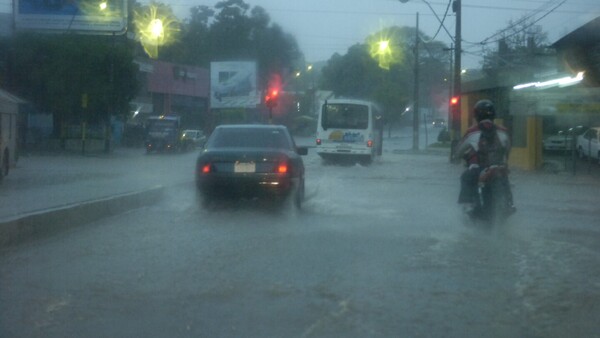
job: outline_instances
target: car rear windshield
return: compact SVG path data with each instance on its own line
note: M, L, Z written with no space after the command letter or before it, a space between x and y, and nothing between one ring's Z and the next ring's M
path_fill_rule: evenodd
M224 128L217 130L215 136L210 145L211 148L263 148L284 149L288 150L292 148L292 146L287 135L284 131L278 129L256 128Z

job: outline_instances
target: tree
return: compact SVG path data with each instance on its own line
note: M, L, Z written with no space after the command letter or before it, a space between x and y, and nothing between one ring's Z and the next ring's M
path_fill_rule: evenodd
M414 82L414 39L416 35L415 28L407 27L390 27L368 37L365 43L352 46L345 55L334 54L322 71L321 87L333 91L336 96L342 96L368 99L376 102L383 106L387 123L392 123L398 120L406 108L412 105ZM428 41L420 44L424 47L420 51L420 85L422 89L420 100L426 106L434 106L432 95L438 93L444 89L439 86L444 83L443 79L449 72L449 63L443 51L445 46L442 42ZM426 41L430 38L420 32L421 39ZM381 44L382 40L386 42L387 46Z
M217 4L215 8L221 11L215 16L215 21L211 27L210 34L211 47L213 60L241 60L248 59L257 61L260 77L263 87L271 74L275 73L285 77L291 72L301 55L294 37L284 32L279 25L271 23L270 18L265 10L261 7L255 7L247 14L250 7L241 0L226 0Z
M251 23L247 13L249 6L241 0L227 0L216 3L215 9L219 10L211 27L209 35L209 42L213 60L244 60L252 58L252 47L250 43L250 39Z
M210 31L209 21L214 15L214 10L206 6L197 6L190 9L190 18L181 24L181 30L180 39L172 44L164 48L159 55L160 59L182 64L207 66L210 62L211 58L211 54L210 45L208 40Z
M139 86L136 77L137 69L133 62L133 56L127 42L114 44L110 36L98 36L67 34L54 34L22 33L9 40L7 45L11 54L9 68L11 69L10 90L30 101L40 110L55 113L55 127L59 127L63 122L76 122L85 121L98 123L106 121L110 113L123 114L129 111L128 103L134 96Z
M270 17L264 8L257 6L252 8L242 0L224 0L215 5L214 10L205 6L192 7L190 14L190 19L182 24L182 36L180 40L161 53L161 58L175 62L208 67L211 61L250 60L256 61L258 65L259 76L264 86L270 74L275 73L285 76L294 68L302 56L294 37L284 32L280 26L271 22Z
M134 54L142 50L140 42L133 42L120 37L65 34L48 34L24 33L0 42L0 83L10 90L34 103L40 110L54 113L57 120L55 126L60 126L59 122L106 121L110 113L119 114L129 112L128 102L136 95L138 87L136 66L133 62ZM166 25L173 26L174 31L181 29L181 35L169 45L161 46L158 55L160 59L171 62L209 67L211 61L232 60L251 60L257 62L263 87L271 74L278 74L285 79L302 57L294 37L284 32L281 27L271 22L268 13L261 7L251 7L242 0L223 0L211 8L204 6L193 7L190 11L190 18L180 25L173 18L170 6L157 2L142 6L134 0L128 0L130 11L129 30L140 35L140 29L146 29L150 20L146 20L146 25L140 24L139 18L151 19L157 16L168 18Z
M484 56L482 68L486 74L492 77L496 77L509 74L516 75L520 77L530 77L536 72L544 69L549 66L549 61L539 57L549 54L546 46L548 42L547 33L542 31L541 26L533 25L530 20L522 19L515 21L509 21L509 28L498 31L492 37L496 38L498 48L487 51Z

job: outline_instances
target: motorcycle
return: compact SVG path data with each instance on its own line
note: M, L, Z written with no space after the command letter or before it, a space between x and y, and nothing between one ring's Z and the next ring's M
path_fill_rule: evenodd
M495 223L501 223L516 211L512 203L508 177L509 171L505 165L492 165L480 171L478 182L478 197L470 217Z

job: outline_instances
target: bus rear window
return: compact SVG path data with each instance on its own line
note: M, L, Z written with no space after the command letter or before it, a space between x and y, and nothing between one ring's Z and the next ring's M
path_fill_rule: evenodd
M331 128L350 129L367 129L369 125L369 106L352 104L328 104L323 107L322 122L322 127L325 129Z

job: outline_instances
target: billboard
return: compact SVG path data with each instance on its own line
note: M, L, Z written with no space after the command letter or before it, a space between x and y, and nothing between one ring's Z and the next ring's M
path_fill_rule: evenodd
M15 0L15 29L28 29L50 31L69 31L96 34L102 34L125 33L127 26L127 0Z
M235 62L211 62L210 91L210 96L211 108L256 108L256 105L260 103L260 94L257 90L257 67L256 62Z

